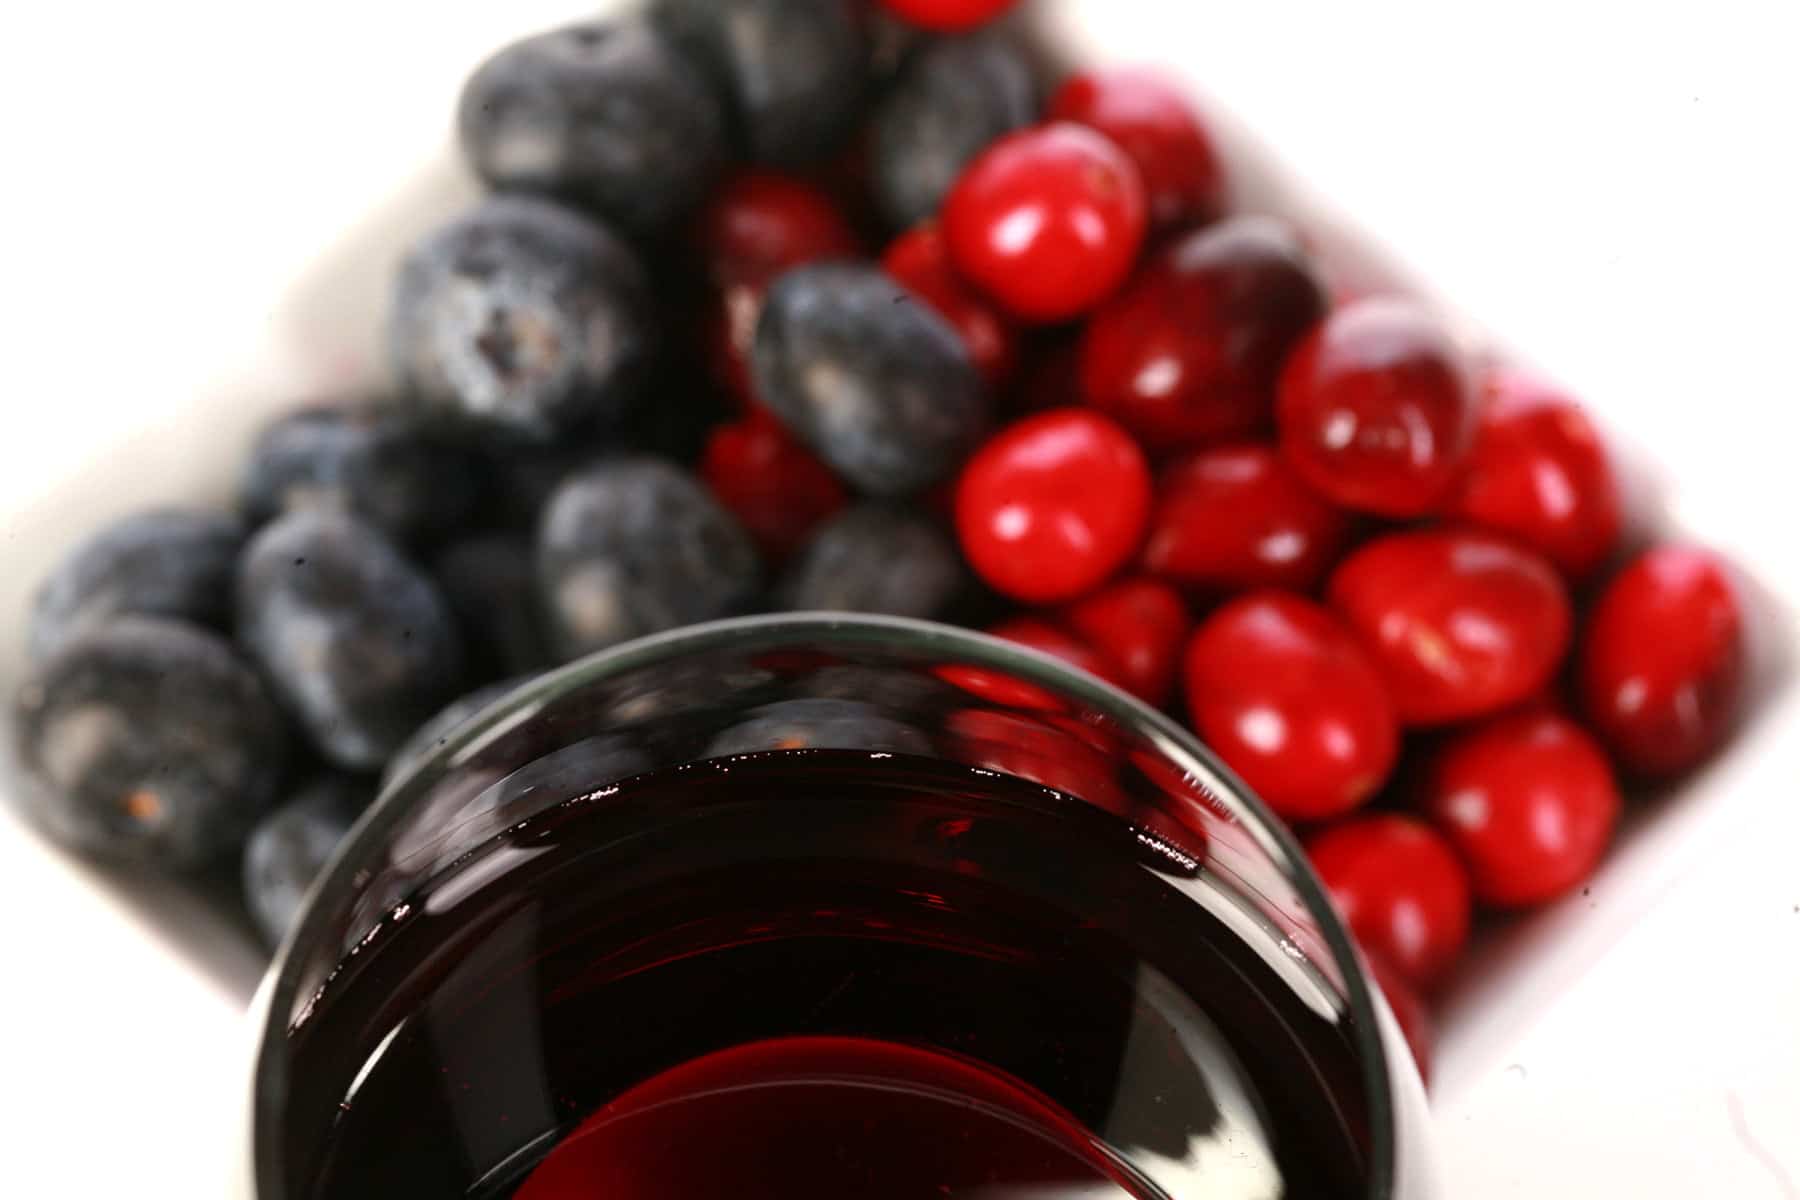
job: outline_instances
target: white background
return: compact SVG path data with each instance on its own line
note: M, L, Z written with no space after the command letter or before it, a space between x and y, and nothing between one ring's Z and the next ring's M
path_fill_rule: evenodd
M1071 5L1112 52L1161 58L1203 81L1208 97L1422 280L1580 391L1638 459L1647 503L1749 565L1765 608L1764 645L1791 651L1800 566L1794 457L1800 206L1794 155L1800 84L1791 0L1697 4L1111 0ZM0 120L7 176L0 217L0 394L10 425L0 444L0 614L11 620L26 589L71 533L146 498L220 491L246 429L273 403L331 391L367 373L381 289L394 249L462 194L446 148L450 107L465 70L508 36L580 11L571 3L165 3L13 6L0 39ZM1439 1152L1457 1200L1534 1197L1800 1198L1800 730L1792 691L1770 683L1765 715L1725 761L1641 819L1591 895L1529 922L1489 951L1451 1007L1436 1096ZM255 963L189 911L180 918L215 950L199 973L128 905L0 819L0 1128L8 1132L8 1193L22 1196L209 1195L223 1176L244 1063L237 993Z

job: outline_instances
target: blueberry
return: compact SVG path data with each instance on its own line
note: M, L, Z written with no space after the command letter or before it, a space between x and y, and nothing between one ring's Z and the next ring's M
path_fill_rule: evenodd
M469 720L525 682L526 677L515 677L488 684L455 699L421 724L391 756L381 773L381 784L383 791L410 773L448 742L450 736Z
M466 83L458 110L462 150L478 174L494 187L543 192L589 207L626 230L645 235L665 228L697 204L725 158L723 111L709 80L646 21L630 20L583 22L517 41L488 59Z
M1038 84L1025 53L1014 40L996 30L938 40L910 58L892 89L880 102L871 123L872 184L884 215L894 228L906 228L932 217L966 165L993 141L1036 120L1040 108Z
M472 666L485 675L518 675L540 669L550 664L538 599L533 548L527 539L505 533L474 536L449 545L434 561L433 572L439 588L458 621Z
M234 849L261 814L278 799L289 743L282 715L262 682L223 637L182 621L127 614L71 639L34 671L18 692L14 713L15 752L27 778L22 797L27 814L58 842L100 857L182 869L196 867Z
M706 746L702 758L722 757L778 749L843 749L920 754L931 754L930 741L916 729L887 717L874 706L854 701L819 698L808 698L774 702L754 711L750 718L720 733Z
M693 477L662 459L634 455L601 463L566 480L544 512L538 539L538 571L554 650L569 659L642 635L732 614L748 604L758 586L759 564L749 536Z
M29 620L28 641L30 661L41 663L70 639L126 613L177 618L220 629L230 624L232 572L246 533L241 522L227 514L165 508L125 517L88 538L58 564L36 593Z
M937 313L915 301L905 289L875 267L840 263L803 266L783 274L770 290L756 326L751 364L758 395L782 420L855 487L872 495L891 498L923 490L951 473L980 437L986 420L986 402L979 377L958 335Z
M347 514L303 510L280 518L254 537L238 566L237 625L239 638L327 761L350 770L376 770L419 724L456 693L461 683L462 653L452 615L434 585L375 528Z
M928 618L942 614L964 589L969 580L953 542L935 523L917 513L881 504L865 503L838 515L818 531L787 570L775 591L779 607L797 610L833 610Z
M242 867L242 885L249 912L260 933L271 948L279 944L297 917L305 894L372 796L368 782L354 777L330 774L313 781L260 820L245 843Z
M652 9L653 19L712 76L727 98L737 133L751 159L797 168L825 158L843 143L858 121L867 85L870 49L863 14L848 0L657 0Z
M240 504L252 521L262 523L287 510L315 507L355 513L399 540L412 541L445 533L468 520L479 500L477 478L468 455L422 428L413 418L372 408L313 407L283 416L265 428L253 448L240 485Z
M655 325L645 271L635 254L603 227L549 201L522 195L497 195L427 237L407 256L398 273L390 316L389 347L396 375L410 404L433 421L460 424L522 440L549 441L589 420L616 422L627 414L640 392L653 350Z

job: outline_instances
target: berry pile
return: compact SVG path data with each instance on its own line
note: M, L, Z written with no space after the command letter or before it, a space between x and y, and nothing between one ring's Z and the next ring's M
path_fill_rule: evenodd
M1538 905L1581 885L1608 847L1627 782L1668 778L1700 764L1731 731L1745 676L1743 616L1726 566L1699 548L1663 544L1627 557L1608 454L1578 406L1528 374L1476 358L1429 308L1395 295L1334 303L1301 234L1268 216L1231 213L1222 161L1188 101L1150 73L1103 68L1052 81L994 0L653 0L642 13L547 32L504 49L471 75L457 111L462 152L492 193L403 255L387 329L394 389L378 403L302 410L270 424L250 452L234 513L158 510L119 521L76 549L42 586L28 633L32 669L12 712L31 814L52 837L85 853L188 872L239 853L250 911L272 939L287 925L304 885L378 784L506 681L646 633L753 610L830 608L962 621L1059 657L1185 719L1280 816L1292 823L1420 1047L1424 996L1455 969L1476 909ZM1121 796L1114 746L1057 716L970 708L943 730L977 759L1108 803ZM742 736L799 745L879 729L853 700L819 698L758 715ZM1042 693L1006 676L962 671L955 680L987 701L1041 710Z

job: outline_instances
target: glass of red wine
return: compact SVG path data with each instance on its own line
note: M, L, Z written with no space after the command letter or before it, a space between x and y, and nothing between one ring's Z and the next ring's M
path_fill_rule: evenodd
M247 1194L259 1200L416 1196L560 1200L967 1199L978 1200L1286 1200L1424 1197L1424 1095L1405 1048L1292 837L1186 730L1111 687L1024 648L926 622L825 616L749 618L680 630L615 648L522 685L402 770L328 867L260 993Z

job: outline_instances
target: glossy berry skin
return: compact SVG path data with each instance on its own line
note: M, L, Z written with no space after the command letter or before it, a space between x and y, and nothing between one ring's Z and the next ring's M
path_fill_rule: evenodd
M262 679L223 637L178 620L125 613L67 640L22 682L11 713L14 757L21 771L15 795L25 815L59 844L95 857L182 871L207 864L236 849L254 822L277 801L290 744L286 722Z
M1272 446L1255 443L1238 443L1198 451L1168 464L1160 474L1142 560L1145 570L1186 587L1210 592L1268 587L1302 591L1313 589L1346 546L1353 529L1349 517L1302 484Z
M517 440L547 443L589 422L616 424L636 405L657 339L647 275L635 253L604 227L549 201L518 194L491 196L424 239L405 256L396 275L388 329L390 361L406 404L426 421Z
M793 269L776 280L758 320L751 355L757 397L794 433L855 489L878 498L895 498L925 490L953 471L981 437L987 418L987 401L979 376L962 341L950 324L879 269L859 263L820 263Z
M885 7L909 23L924 29L946 33L958 32L974 28L998 17L1013 6L1018 0L881 0Z
M1281 449L1298 474L1313 488L1338 505L1391 517L1417 517L1444 507L1467 457L1476 427L1477 393L1472 371L1448 329L1428 311L1405 299L1378 296L1353 302L1330 315L1296 350L1283 369L1278 392L1277 415Z
M1147 223L1143 186L1135 165L1114 143L1084 126L1059 121L1016 132L993 144L969 165L945 201L941 219L952 259L959 273L1023 321L1048 323L1067 320L1091 309L1125 282L1139 253Z
M1693 767L1719 747L1729 733L1742 704L1746 661L1744 620L1737 594L1724 563L1708 552L1693 546L1667 545L1651 549L1632 562L1604 590L1588 618L1579 653L1578 684L1585 716L1623 766L1634 774L1653 778L1671 776Z
M1074 667L1122 688L1128 688L1127 676L1122 667L1106 653L1087 641L1054 623L1037 617L1018 617L990 627L985 632L993 636L1046 653Z
M41 663L65 643L126 613L177 618L210 628L229 626L231 586L237 556L247 533L243 523L234 516L194 509L155 509L126 516L93 533L61 559L35 592L28 625L27 650L32 663Z
M1398 724L1382 681L1368 655L1334 614L1311 601L1285 592L1253 592L1227 604L1202 621L1187 649L1183 665L1188 708L1195 730L1279 816L1291 821L1319 820L1342 815L1365 803L1387 779L1398 755Z
M1430 826L1413 817L1389 812L1358 816L1318 833L1306 842L1307 855L1343 919L1362 948L1396 968L1414 988L1429 989L1456 962L1467 940L1471 908L1468 873L1447 841Z
M1365 949L1364 959L1373 982L1385 1000L1407 1045L1422 1080L1429 1084L1431 1074L1431 1059L1435 1038L1435 1032L1429 1011L1406 978L1395 968Z
M1023 419L995 435L971 458L958 484L955 502L956 526L966 559L992 587L1026 603L1053 603L1074 598L1103 582L1136 551L1148 514L1151 495L1150 471L1140 450L1125 431L1101 414L1074 408L1054 410Z
M1282 223L1263 217L1236 217L1179 238L1153 254L1134 280L1093 315L1081 348L1081 386L1088 401L1132 430L1152 453L1161 454L1262 431L1271 425L1276 381L1286 355L1326 312L1325 288L1296 236Z
M908 57L897 79L877 105L871 119L869 145L870 182L882 216L890 228L906 228L933 218L964 169L991 143L1034 122L1039 114L1039 90L1029 58L1016 38L995 30L961 37L934 40Z
M734 422L716 427L708 438L697 472L719 501L734 514L770 562L784 561L809 540L815 530L848 502L848 492L826 466L767 414L753 413Z
M242 868L244 899L256 928L267 946L277 947L298 916L308 890L373 794L369 785L351 776L330 775L313 781L260 820L245 842Z
M1469 461L1446 514L1477 526L1504 533L1542 553L1573 579L1585 578L1607 559L1618 542L1621 525L1620 495L1605 446L1579 405L1520 371L1500 369L1484 382L1482 411Z
M950 263L941 232L935 225L923 224L903 234L892 242L882 257L882 266L893 278L945 318L960 335L971 358L990 390L1002 386L1015 370L1018 356L1018 333L1003 314L959 278Z
M1594 738L1565 716L1535 708L1507 714L1453 737L1439 749L1427 767L1422 787L1422 810L1450 841L1469 870L1474 894L1481 903L1497 907L1520 907L1546 902L1575 888L1591 875L1610 842L1622 804L1609 762Z
M1074 122L1094 128L1115 142L1137 165L1143 181L1152 225L1166 229L1213 220L1223 213L1227 205L1225 170L1201 121L1181 89L1152 71L1128 67L1087 70L1068 79L1050 100L1049 119Z
M810 262L859 256L860 240L830 196L811 183L767 169L744 169L724 179L695 220L689 244L700 263L707 285L699 318L712 374L742 406L750 406L754 399L748 362L755 328L770 283L785 270Z
M466 160L490 187L554 194L639 234L653 234L687 213L701 199L725 157L724 112L706 77L644 20L586 21L529 37L505 47L480 66L465 84L458 108L458 136Z
M1492 713L1531 697L1550 680L1569 646L1572 617L1568 593L1554 568L1539 555L1489 534L1461 529L1394 533L1366 544L1337 567L1326 588L1329 601L1369 648L1403 721L1415 725L1441 724Z
M969 579L950 537L936 522L906 508L865 501L826 521L793 561L776 585L774 597L779 607L790 610L819 610L876 613L925 619L941 617L969 585Z
M1117 581L1065 607L1060 614L1062 623L1116 664L1120 685L1152 706L1162 707L1172 695L1182 650L1194 625L1186 603L1175 589L1157 580L1139 577Z

